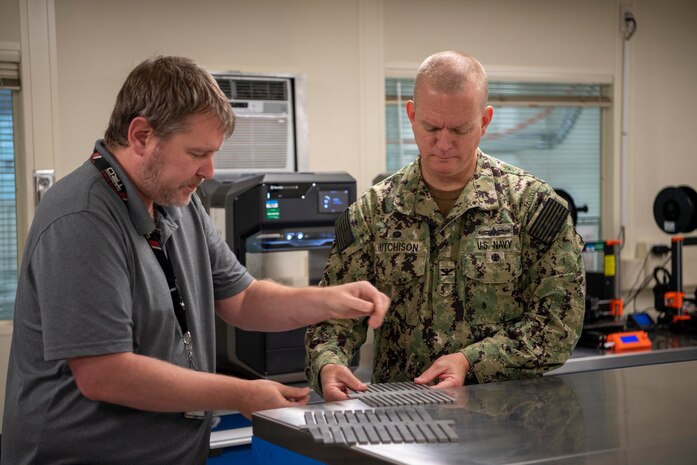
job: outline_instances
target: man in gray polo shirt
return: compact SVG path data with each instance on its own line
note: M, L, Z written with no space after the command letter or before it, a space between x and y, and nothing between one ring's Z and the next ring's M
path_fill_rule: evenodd
M142 62L130 73L119 94L104 140L98 141L91 159L53 186L38 207L26 245L16 299L14 330L8 376L2 440L2 464L126 464L200 464L206 460L212 410L237 410L249 417L252 411L307 403L310 389L290 387L266 380L246 380L215 374L214 316L247 330L282 331L328 319L368 316L373 326L380 326L390 300L365 281L326 288L292 288L254 279L238 262L212 224L194 192L200 181L213 175L213 156L234 129L234 116L228 102L210 75L190 60L174 57L160 57Z

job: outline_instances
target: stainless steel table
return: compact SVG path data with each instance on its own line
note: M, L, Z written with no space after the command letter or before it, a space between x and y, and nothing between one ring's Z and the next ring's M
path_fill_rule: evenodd
M697 464L697 361L679 362L564 374L533 379L468 386L446 391L457 400L454 404L422 407L436 420L453 420L459 440L454 444L325 445L313 442L310 434L297 427L304 424L304 411L318 409L333 410L366 409L367 405L355 400L265 411L253 415L253 430L256 437L327 464L547 464L620 464L624 465Z

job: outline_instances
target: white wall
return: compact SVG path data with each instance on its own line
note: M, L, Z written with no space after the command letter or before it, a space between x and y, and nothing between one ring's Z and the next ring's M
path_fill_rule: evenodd
M19 43L20 39L19 5L18 0L0 0L0 43L5 42L14 42Z
M697 2L690 0L663 2L644 0L635 2L639 26L632 44L632 69L630 91L629 144L629 203L628 218L630 238L636 243L669 243L669 236L661 232L653 220L652 207L656 194L665 186L688 185L697 190L697 136L695 110L697 106L697 27ZM694 292L697 285L697 246L684 248L685 275L684 280L689 292Z
M307 107L309 118L309 166L314 170L345 170L356 176L360 170L359 143L360 120L359 77L361 70L359 32L361 21L358 1L318 0L289 2L269 0L213 1L194 2L183 0L126 0L120 1L62 0L56 3L56 23L61 132L60 150L63 173L70 171L87 157L95 140L103 134L117 92L130 69L144 58L156 54L176 54L189 56L211 70L235 70L270 73L297 73L305 75L307 80Z
M550 68L585 73L598 73L613 74L615 70L615 53L619 22L617 2L604 0L592 0L580 2L573 0L527 0L523 2L512 0L473 1L445 0L426 2L415 0L385 0L385 58L388 63L410 63L417 65L428 55L440 50L457 49L473 54L487 67L522 67L532 69Z

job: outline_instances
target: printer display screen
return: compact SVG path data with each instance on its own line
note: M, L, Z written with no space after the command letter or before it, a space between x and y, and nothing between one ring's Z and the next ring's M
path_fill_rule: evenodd
M318 213L332 213L343 212L349 205L349 190L320 190L318 193Z

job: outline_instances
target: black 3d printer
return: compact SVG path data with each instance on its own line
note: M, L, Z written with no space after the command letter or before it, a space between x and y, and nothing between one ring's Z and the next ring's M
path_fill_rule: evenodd
M679 234L689 233L697 229L697 192L689 186L675 186L665 188L659 192L654 202L653 211L655 220L660 229L669 234L674 234L671 238L670 253L671 267L670 271L662 267L655 267L654 272L655 285L653 289L655 306L660 315L657 323L669 327L674 330L697 330L697 314L686 310L686 303L697 303L697 289L692 296L688 297L683 286L683 246L697 245L697 237L684 237Z
M348 173L313 173L284 172L263 174L236 174L217 176L204 182L198 189L202 202L223 234L230 248L256 279L267 278L290 286L305 286L319 283L334 237L334 223L339 216L356 198L356 182ZM281 382L302 381L305 357L304 338L305 328L275 333L244 331L216 321L217 371L253 378L263 377Z
M586 290L584 322L581 338L579 343L585 346L604 349L614 347L612 340L618 336L622 336L625 328L625 323L622 319L624 304L621 294L620 275L620 253L622 244L620 240L608 240L584 244L583 253L585 267L586 285Z

